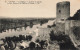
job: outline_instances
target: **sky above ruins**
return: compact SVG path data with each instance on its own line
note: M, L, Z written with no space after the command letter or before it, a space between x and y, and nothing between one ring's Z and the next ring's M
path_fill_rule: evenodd
M38 4L9 4L5 3L5 0L0 0L0 15L1 17L0 18L4 17L7 18L7 17L14 18L19 18L23 17L21 18L28 17L46 17L44 18L54 17L52 18L56 17L56 5L58 2L65 1L70 1L71 6L70 7L70 16L73 16L78 9L80 9L80 0L35 0L38 1L42 1L42 3ZM35 1L33 0L26 0L29 1Z

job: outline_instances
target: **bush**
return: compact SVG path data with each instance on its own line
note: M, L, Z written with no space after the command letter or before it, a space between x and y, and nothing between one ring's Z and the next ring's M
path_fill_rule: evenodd
M35 48L35 43L34 42L30 42L29 47L31 48Z

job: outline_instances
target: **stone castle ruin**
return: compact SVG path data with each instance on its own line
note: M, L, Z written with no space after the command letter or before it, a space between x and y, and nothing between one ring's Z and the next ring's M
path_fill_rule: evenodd
M56 16L57 16L56 19L54 23L55 23L55 26L53 26L49 28L39 28L39 34L38 34L39 36L37 38L41 40L48 40L49 41L50 40L50 35L49 34L51 33L51 31L53 31L55 35L58 35L56 36L57 37L56 39L58 40L64 40L65 44L64 43L60 43L62 46L65 47L65 45L69 45L71 48L73 46L77 48L80 46L80 38L79 37L80 37L80 21L79 20L80 20L80 10L78 10L76 14L75 13L73 17L70 17L70 2L68 1L59 2L59 3L57 3L56 8L57 8ZM68 36L67 42L66 42L66 39L65 36ZM63 37L61 37L62 35ZM72 49L74 49L73 47ZM70 43L70 42L72 42ZM61 41L62 42L62 41ZM59 45L60 46L60 45ZM64 46L63 45L64 45ZM71 45L71 46L70 45ZM66 47L67 48L67 47Z
M55 30L57 32L55 34L60 31L63 32L65 31L65 24L66 18L67 20L70 16L70 2L68 1L65 1L57 3L56 8L56 22L55 20L56 28Z
M31 41L36 42L37 41L36 45L37 43L39 46L35 46L38 47L38 49L40 45L39 45L39 43L43 45L41 45L42 48L46 48L41 50L75 50L76 47L78 50L80 50L80 10L77 11L75 15L74 13L74 16L70 17L70 2L68 1L64 1L62 2L57 3L56 8L56 20L53 21L53 20L48 22L48 20L49 19L38 20L40 19L36 20L37 19L32 20L29 22L25 23L21 22L20 24L16 24L20 22L16 20L18 22L16 23L11 23L10 26L11 24L10 28L15 28L15 32L17 29L16 29L19 25L19 27L24 26L25 26L25 30L27 30L27 34L29 31L29 34L26 35L33 35L31 36L33 37ZM27 38L26 38L22 35L18 36L21 37L23 36L22 41L23 40L25 40L28 38L31 38L31 37L26 36ZM16 38L20 40L21 39L14 36L13 40L15 38L16 40ZM31 28L28 27L28 31L26 28L27 26L31 26L29 27ZM35 24L40 23L41 23L41 24L37 25ZM24 29L24 28L20 28L21 30L20 31ZM18 32L21 34L22 34L23 30L22 32ZM27 43L29 41L30 43L29 39L28 39ZM44 24L44 25L42 27L42 23L43 25ZM10 34L8 35L11 35L11 31ZM33 46L35 47L34 45L30 45ZM34 27L33 26L34 24L35 26ZM9 37L9 38L13 39L10 37ZM19 20L22 21L24 20ZM4 28L6 27L1 27ZM32 26L33 28L33 29L32 30ZM23 38L25 38L26 39L23 39ZM35 50L37 49L32 49ZM13 21L15 21L14 19ZM49 23L47 23L45 22L47 22ZM44 22L45 23L46 23L45 25ZM39 29L38 27L39 25ZM7 26L6 28L8 28ZM24 42L23 44L25 44ZM29 50L31 50L30 48ZM35 22L32 22L33 21ZM14 27L15 26L17 27ZM6 38L7 40L7 37Z
M68 18L68 20L66 20L65 25L65 33L67 36L68 34L75 47L79 47L80 45L80 11L76 11L78 12L72 17Z
M64 30L66 36L67 35L68 35L72 42L75 47L78 48L80 45L80 10L77 11L76 14L75 13L73 17L70 17L70 2L66 1L64 1L62 2L57 3L57 7L56 5L57 9L56 17L57 15L56 20L56 29L59 30ZM63 24L65 25L62 25Z

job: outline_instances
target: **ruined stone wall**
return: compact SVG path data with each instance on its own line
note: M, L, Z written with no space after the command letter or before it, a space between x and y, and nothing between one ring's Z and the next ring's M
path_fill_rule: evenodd
M68 35L69 35L70 31L70 29L71 25L70 27L71 21L67 20L65 23L65 34Z
M56 23L56 26L51 28L54 32L55 35L65 34L65 23Z
M67 20L65 23L65 34L69 36L75 47L78 47L80 44L80 21L78 20Z
M68 32L76 27L80 27L80 21L78 20L67 20L65 23L65 32ZM65 33L68 34L70 33Z
M42 40L46 40L50 38L49 34L51 30L50 28L39 28L39 29L38 33L39 31L38 38L38 39Z

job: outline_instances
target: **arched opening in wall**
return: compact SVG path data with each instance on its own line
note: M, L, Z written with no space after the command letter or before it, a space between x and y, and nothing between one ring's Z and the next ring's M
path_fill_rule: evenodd
M59 13L61 13L61 10L59 10Z

